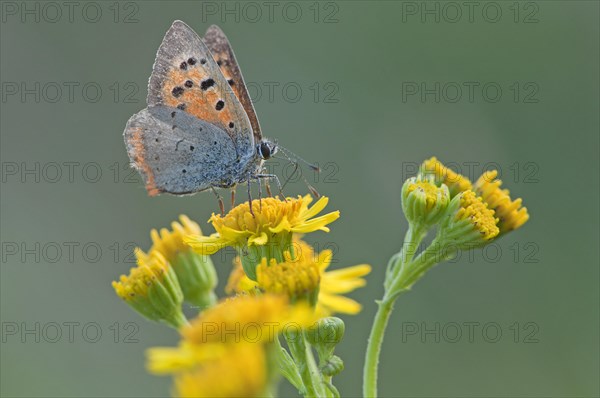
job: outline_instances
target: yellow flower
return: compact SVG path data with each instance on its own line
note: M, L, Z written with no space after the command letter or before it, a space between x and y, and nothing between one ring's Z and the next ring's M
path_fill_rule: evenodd
M185 324L186 320L181 310L183 295L175 273L161 253L154 251L147 254L137 248L136 253L138 265L130 270L130 275L121 275L119 282L113 281L112 285L118 295L137 311L144 316L152 320L165 322L171 326L177 328Z
M161 228L160 233L155 229L151 229L151 237L153 244L151 250L156 250L160 252L171 262L176 257L179 252L189 251L190 247L183 242L184 237L191 234L198 235L202 234L201 230L198 224L191 220L186 215L179 215L180 223L176 222L172 222L172 232L166 228Z
M245 342L253 343L260 342L271 342L279 332L288 328L298 328L307 326L313 323L316 318L309 306L300 304L290 305L288 297L265 294L260 296L240 296L223 301L215 306L204 311L188 326L182 328L181 333L186 341L193 344L217 343L230 344Z
M427 181L416 181L410 183L407 188L407 195L414 191L421 192L423 196L424 201L426 210L431 210L437 201L439 188L433 184L432 184Z
M498 225L501 234L503 234L521 227L530 218L526 207L522 207L522 200L520 197L512 202L509 190L505 189L501 190L502 181L496 178L499 173L495 170L484 173L475 184L475 190L495 213L499 220Z
M452 198L459 193L471 189L472 187L471 181L466 177L455 172L441 163L436 157L432 157L431 159L425 160L421 166L420 174L427 176L432 175L437 185L438 184L445 184L449 189Z
M121 275L119 281L113 281L112 285L118 295L125 300L132 300L139 296L147 296L149 291L149 287L158 281L163 279L168 272L170 267L165 258L160 253L156 253L151 256L145 253L141 249L136 249L135 253L137 260L138 266L131 269L129 276Z
M228 350L225 354L215 360L207 362L194 370L178 374L175 378L175 387L176 397L258 397L265 396L269 379L267 359L264 346L256 344L242 344Z
M498 219L494 217L494 211L488 208L487 204L471 190L459 194L452 199L448 207L447 212L448 216L443 218L440 224L438 235L435 240L438 243L442 244L443 252L448 255L456 250L463 249L471 249L485 244L497 236L499 232L497 225Z
M268 378L268 371L265 347L261 344L238 344L226 346L222 344L213 344L195 345L184 341L178 348L157 347L147 350L148 361L147 366L150 372L158 375L169 374L175 374L175 390L176 396L185 397L252 397L264 394Z
M153 244L149 252L160 252L168 261L176 274L186 301L202 309L213 305L217 300L214 290L218 282L217 275L212 262L209 256L198 254L193 251L191 247L183 242L183 237L190 234L201 235L201 230L198 224L192 221L186 215L179 215L180 223L176 222L171 223L172 230L163 227L159 232L155 229L151 229L151 237Z
M422 179L417 177L413 177L406 180L402 188L402 205L405 216L417 234L422 233L438 222L443 215L450 200L450 194L447 186L443 184L439 187L426 179Z
M321 276L318 262L314 262L312 258L300 255L294 260L289 251L284 253L285 262L277 263L274 258L268 262L264 257L257 268L257 278L258 286L267 293L284 294L294 301L298 299L307 299L313 306L318 296Z
M278 346L273 344L279 333L286 332L297 332L315 323L317 318L309 306L289 303L288 297L265 294L258 296L241 295L221 302L203 312L187 326L180 329L182 340L177 348L158 347L148 350L148 371L157 374L174 373L176 396L211 397L229 396L244 397L264 396L274 368L268 365L266 355Z
M494 216L494 211L488 208L487 204L483 202L482 198L477 196L474 192L469 190L462 193L460 200L460 207L455 216L456 221L468 220L481 235L482 239L486 241L490 240L498 235L499 231L497 224L498 220Z
M325 226L339 218L339 210L318 217L314 217L323 210L328 202L328 197L321 197L313 206L309 208L312 199L310 195L282 200L276 198L268 198L262 199L262 208L259 200L252 200L252 207L254 216L250 213L248 201L233 208L226 216L212 214L210 221L217 232L209 237L205 237L197 235L189 235L184 240L198 252L204 254L212 254L226 246L242 247L255 245L263 246L280 238L287 238L287 234L313 232L319 230L328 232L329 228Z
M327 271L332 259L332 250L324 250L316 254L311 246L297 237L293 243L296 260L285 263L284 267L291 271L291 275L284 275L281 268L271 271L281 278L289 278L286 282L274 283L278 279L261 277L260 272L258 282L252 281L245 275L239 258L234 259L234 267L230 275L226 290L228 294L235 292L254 292L256 289L285 292L284 287L301 285L305 282L294 279L298 273L293 267L297 267L302 269L301 273L310 273L305 269L309 269L313 279L317 279L312 270L314 266L318 269L320 276L316 313L323 317L335 313L357 314L362 308L359 303L342 295L366 285L366 281L362 277L368 274L372 269L369 265L363 264L331 271Z

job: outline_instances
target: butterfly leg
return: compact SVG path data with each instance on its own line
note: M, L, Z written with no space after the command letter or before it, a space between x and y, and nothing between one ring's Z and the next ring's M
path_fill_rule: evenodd
M221 215L224 216L225 212L224 213L225 208L224 207L224 203L222 198L220 194L216 191L214 187L211 186L211 189L217 198L219 204L220 212L221 210Z
M279 191L280 196L286 200L287 202L287 200L283 192L283 187L277 175L273 174L257 174L256 177L258 179L265 179L268 181L269 179L273 179L276 181Z
M253 210L252 202L251 187L251 182L252 178L251 174L248 174L247 185L248 200L250 213L254 219L255 217Z
M265 186L267 193L267 194L269 197L273 197L270 186L268 179L263 180L265 181Z
M231 208L232 210L235 206L235 201L236 191L234 186L231 190Z
M256 179L258 184L258 188L259 206L259 212L262 212L262 188L261 181L257 176Z

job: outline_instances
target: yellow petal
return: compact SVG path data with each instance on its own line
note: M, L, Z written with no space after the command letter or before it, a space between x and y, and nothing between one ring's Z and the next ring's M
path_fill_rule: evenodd
M329 199L328 197L323 196L309 209L304 213L303 217L306 219L312 218L313 217L319 213L327 206ZM306 195L311 199L310 196ZM311 202L307 202L307 204L309 203Z
M284 217L278 225L272 228L269 228L269 231L273 233L278 233L284 231L290 231L292 228L290 223L287 217Z
M203 362L215 359L222 355L226 348L221 344L207 344L201 347L190 344L183 343L178 347L154 347L146 351L147 359L147 368L150 373L159 374L166 374L179 372L183 370L191 369Z
M371 266L367 264L361 264L355 266L347 267L327 272L327 275L333 279L352 279L361 277L366 275L371 272Z
M188 235L184 236L183 240L187 245L191 246L194 250L200 254L207 255L211 255L215 253L230 243L230 240L223 238L216 234L208 237L200 235Z
M349 298L342 296L337 296L320 293L319 298L319 305L323 307L326 311L330 312L343 313L352 315L356 314L361 311L362 307L358 302Z
M268 237L266 233L262 232L261 234L257 236L253 236L248 239L248 244L263 245L265 245L268 241Z
M340 211L334 211L334 212L315 218L300 225L291 229L292 232L302 233L306 233L313 232L319 230L326 232L329 232L329 228L324 226L338 219L340 215Z

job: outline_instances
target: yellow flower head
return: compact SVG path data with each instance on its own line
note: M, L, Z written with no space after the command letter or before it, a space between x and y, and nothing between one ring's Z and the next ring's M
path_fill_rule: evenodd
M522 200L520 197L512 202L509 190L505 189L501 189L502 181L496 178L499 173L495 170L484 173L475 184L475 190L495 213L499 220L498 225L501 234L520 228L523 224L527 222L529 218L528 209L522 206Z
M113 281L112 285L118 296L138 312L149 319L166 323L173 327L178 328L186 322L181 309L183 294L175 273L161 253L154 250L147 254L137 248L136 253L138 266L131 269L129 276L122 275L119 281Z
M148 362L147 367L150 372L158 375L169 374L175 374L175 384L176 396L187 397L247 397L260 396L264 391L268 377L265 348L262 344L238 344L227 346L221 344L197 345L184 342L177 348L155 347L147 351Z
M229 293L254 292L258 289L284 293L290 285L294 286L311 285L315 280L314 270L318 269L320 279L316 309L316 313L321 316L326 316L336 313L357 314L362 308L359 303L342 295L366 285L366 281L363 277L371 271L371 266L364 264L328 271L333 255L331 250L324 250L317 254L309 244L298 238L293 243L296 260L285 263L286 270L290 270L291 275L284 275L283 269L277 268L271 271L281 278L289 278L290 282L277 285L275 277L265 277L262 269L259 273L258 282L252 281L245 275L239 258L234 259L234 267L230 275L226 290ZM312 279L303 279L297 277L298 273L310 274ZM297 271L293 267L298 267L302 271Z
M447 216L442 219L436 241L444 246L444 252L449 254L455 250L464 249L472 249L487 244L498 235L499 231L497 225L498 219L494 217L494 211L488 208L487 204L471 190L459 194L452 199L447 210Z
M424 199L426 209L431 210L437 201L439 188L433 184L426 181L416 181L410 183L407 188L407 195L415 191L416 191L422 194Z
M127 301L135 299L140 296L144 297L148 295L150 287L162 281L170 270L170 267L164 256L161 253L155 252L148 254L137 248L135 252L138 266L131 269L129 276L121 275L119 281L113 281L112 285L118 296Z
M175 378L175 392L178 397L257 397L265 396L269 379L267 359L264 346L256 344L241 344L229 349L224 355L217 359L206 363L194 370L178 374Z
M438 222L443 215L448 205L450 198L448 187L444 184L439 187L427 178L413 177L406 180L402 188L402 205L405 216L413 228L420 229L427 229Z
M182 328L181 333L186 341L193 344L221 343L226 344L245 342L271 342L279 332L288 328L296 328L308 326L314 322L316 318L309 306L301 304L290 305L288 298L283 296L266 294L259 296L253 296L243 295L223 301L201 313L189 326Z
M161 228L160 233L155 229L151 229L151 237L153 244L151 250L156 250L160 252L171 262L176 257L179 252L188 251L192 249L189 246L183 242L184 236L192 234L197 235L201 235L201 231L199 225L184 215L179 215L180 223L175 221L171 223L172 230L165 228Z
M455 172L441 163L436 157L432 157L431 159L425 160L421 166L420 174L426 176L433 175L436 184L445 184L449 189L451 197L453 197L459 193L471 189L472 187L471 181L466 177Z
M312 196L306 196L281 200L276 197L262 199L262 209L259 200L252 200L252 207L254 215L250 214L248 201L235 207L225 216L213 214L210 220L217 233L209 237L190 235L186 237L185 241L201 254L212 254L226 246L242 247L255 245L260 246L266 245L271 241L277 241L279 237L285 239L290 233L307 233L319 230L329 232L327 225L339 218L339 210L318 217L314 217L323 210L328 202L328 197L321 197L311 208Z
M460 200L460 207L455 216L455 221L468 220L481 235L482 239L486 241L490 240L497 236L499 232L497 225L498 220L494 216L494 211L488 208L487 204L483 202L482 198L477 196L474 192L469 190L462 193Z
M172 231L164 227L159 232L155 229L151 230L151 236L153 243L150 252L158 252L164 256L170 264L177 276L186 301L202 309L214 304L217 299L214 290L218 282L216 272L209 256L201 255L194 252L190 246L184 243L183 238L188 235L193 234L198 236L202 234L200 227L185 215L179 215L180 222L171 222Z
M285 262L277 263L275 259L271 259L267 264L267 259L263 258L257 269L257 278L258 286L267 293L284 294L294 301L297 299L308 299L313 305L318 295L320 279L320 270L318 264L311 259L299 258L294 260L289 252L284 252Z

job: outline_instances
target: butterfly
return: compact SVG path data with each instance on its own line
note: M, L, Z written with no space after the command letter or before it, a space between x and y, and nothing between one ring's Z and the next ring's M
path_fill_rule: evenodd
M148 86L147 107L130 118L124 132L124 139L131 164L142 176L147 191L150 196L166 193L177 195L189 194L215 188L230 188L247 181L250 196L250 181L262 178L275 178L280 187L279 181L274 174L261 174L264 161L276 154L279 147L272 141L264 138L249 94L229 41L220 28L214 25L209 27L203 39L187 25L181 21L175 21L167 32L158 50ZM217 193L222 210L222 201Z

